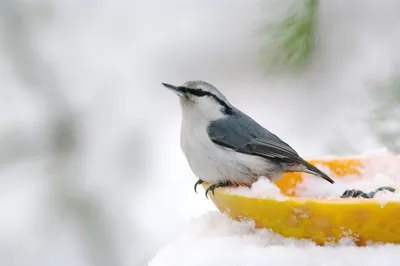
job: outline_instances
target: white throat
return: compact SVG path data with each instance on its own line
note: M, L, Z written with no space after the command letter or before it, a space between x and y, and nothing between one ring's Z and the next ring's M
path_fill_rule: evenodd
M186 122L190 124L201 123L205 123L208 125L209 122L217 120L224 118L227 115L223 113L222 109L223 107L212 99L207 97L202 98L198 98L196 102L188 102L184 99L180 99L180 103L182 112L182 123ZM197 125L192 125L195 126Z

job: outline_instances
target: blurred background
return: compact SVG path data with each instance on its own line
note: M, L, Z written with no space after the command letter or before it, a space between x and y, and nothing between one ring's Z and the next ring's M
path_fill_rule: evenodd
M177 98L162 86L161 81L178 85L190 80L205 80L219 88L232 103L290 144L304 157L357 154L373 149L385 147L394 152L400 152L400 81L398 77L400 58L400 2L395 0L369 1L365 0L343 1L303 0L299 1L181 0L112 1L96 0L0 0L0 265L82 266L97 265L144 265L196 217L215 208L200 189L199 195L193 192L195 180L179 147L180 109Z

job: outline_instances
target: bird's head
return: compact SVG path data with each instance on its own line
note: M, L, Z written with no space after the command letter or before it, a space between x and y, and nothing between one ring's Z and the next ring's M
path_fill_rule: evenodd
M233 108L223 94L216 88L212 85L206 82L202 81L189 81L180 86L176 86L164 83L162 83L164 86L176 93L179 97L183 115L190 115L194 116L201 117L211 120L216 120L228 115L232 114Z

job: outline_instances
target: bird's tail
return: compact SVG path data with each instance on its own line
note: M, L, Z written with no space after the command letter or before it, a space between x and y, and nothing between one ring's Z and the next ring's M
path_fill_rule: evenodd
M303 164L306 168L307 169L302 171L304 172L316 175L321 177L327 181L333 184L334 183L335 183L329 176L320 170L316 167L305 161L304 160Z

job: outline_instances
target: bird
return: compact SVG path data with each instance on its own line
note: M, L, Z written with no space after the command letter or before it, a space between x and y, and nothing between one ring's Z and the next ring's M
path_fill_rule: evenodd
M295 150L280 138L263 127L250 117L232 105L222 93L214 86L202 80L187 81L183 85L177 86L166 83L161 84L174 92L179 99L182 115L180 137L180 146L185 156L191 170L198 179L194 186L196 192L196 187L204 182L210 184L205 193L207 199L209 191L214 193L215 188L231 186L250 186L262 176L272 181L279 179L285 172L300 172L309 173L320 177L333 184L334 182L329 176L299 156Z

